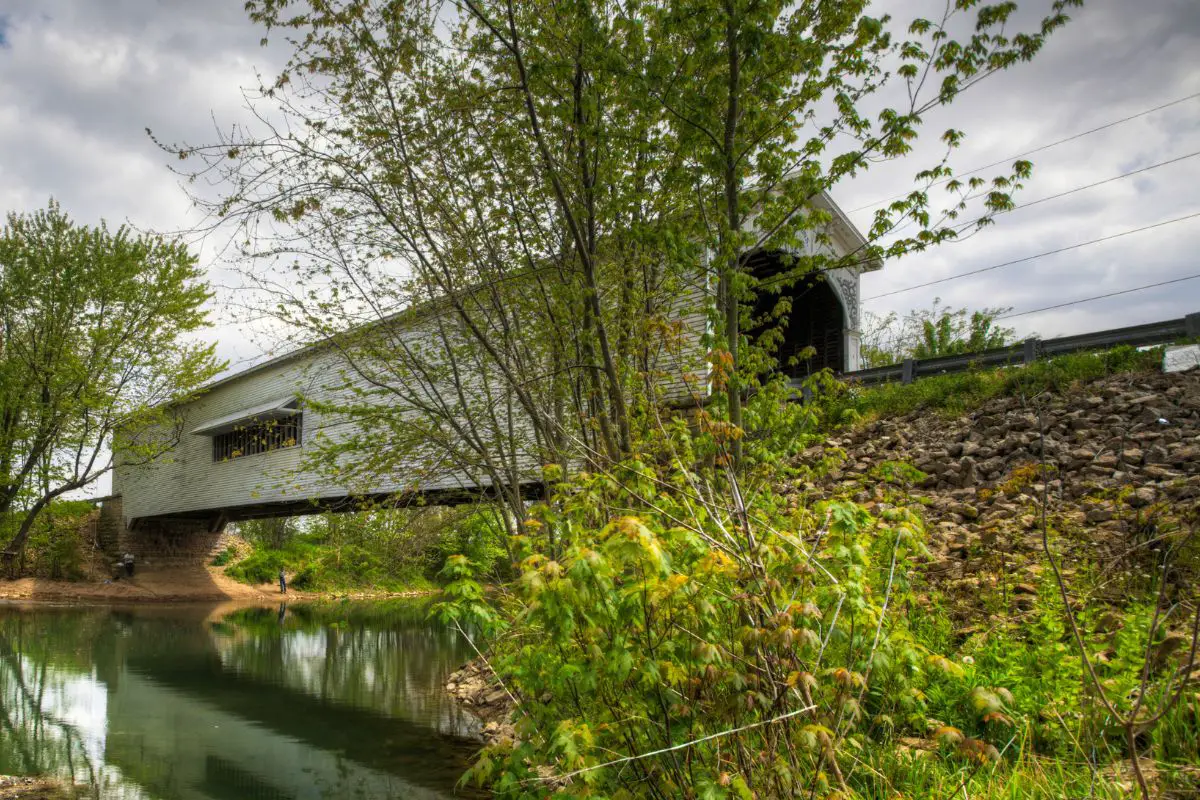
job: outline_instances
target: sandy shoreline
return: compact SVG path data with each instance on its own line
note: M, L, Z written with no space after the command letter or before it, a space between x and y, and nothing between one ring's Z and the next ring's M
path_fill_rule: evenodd
M276 584L246 585L227 577L221 567L195 565L191 566L140 569L133 577L114 581L55 581L37 578L0 579L0 602L21 604L88 605L95 604L160 603L274 604L282 601L295 602L335 599L376 599L428 595L429 591L391 592L307 592L290 589L283 595Z

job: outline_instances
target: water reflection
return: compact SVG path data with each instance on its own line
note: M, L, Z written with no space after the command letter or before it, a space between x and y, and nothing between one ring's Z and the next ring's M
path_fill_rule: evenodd
M58 774L90 787L95 797L142 798L436 798L449 796L475 746L466 737L476 724L446 699L440 688L447 674L468 658L466 643L450 630L426 620L422 603L241 610L213 623L205 609L84 610L0 608L0 774Z

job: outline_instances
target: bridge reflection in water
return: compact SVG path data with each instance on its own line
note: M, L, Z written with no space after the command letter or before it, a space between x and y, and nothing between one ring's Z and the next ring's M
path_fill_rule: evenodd
M146 608L127 610L0 608L0 774L56 774L93 787L97 797L225 800L236 798L437 798L464 795L454 787L476 746L469 737L476 724L441 692L446 675L468 658L469 645L454 632L425 619L423 604L409 602L332 608L244 609L213 623L208 609Z

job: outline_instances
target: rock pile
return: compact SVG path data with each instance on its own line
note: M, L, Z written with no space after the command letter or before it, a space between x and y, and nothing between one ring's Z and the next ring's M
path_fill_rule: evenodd
M1041 549L1040 515L1043 496L1057 530L1071 529L1081 534L1063 545L1082 549L1095 562L1127 552L1131 542L1152 538L1165 517L1177 518L1200 502L1200 371L1186 373L1121 375L1102 379L1057 395L996 398L969 414L953 420L927 411L879 420L839 435L805 452L800 463L814 464L823 458L836 465L821 477L799 483L793 490L808 501L837 492L873 506L893 500L900 489L923 508L935 561L928 573L970 591L979 590L981 563L1009 557L1016 573L1004 586L1018 610L1031 606L1040 569L1037 559L1019 557Z
M515 705L508 693L496 679L493 670L479 658L465 664L448 678L445 690L483 723L481 733L484 740L490 743L506 738L512 740L516 738L511 721L511 715Z

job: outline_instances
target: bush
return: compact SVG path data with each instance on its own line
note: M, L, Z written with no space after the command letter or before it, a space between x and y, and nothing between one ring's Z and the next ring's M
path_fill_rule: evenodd
M93 544L90 540L91 528L87 520L96 508L90 501L60 501L50 504L38 515L26 544L25 552L30 572L35 576L58 580L77 580L84 577L84 566Z
M735 496L718 472L696 492L689 490L705 478L650 458L622 463L605 475L584 475L559 486L553 499L532 509L516 547L521 569L508 600L495 610L486 605L465 558L448 561L446 599L437 613L495 635L492 660L517 696L538 699L521 707L520 745L496 744L479 760L472 774L502 796L526 797L544 774L578 773L576 792L607 796L726 796L723 786L764 797L824 795L844 782L838 768L841 750L881 725L885 730L925 728L923 693L935 681L956 680L908 633L903 616L888 612L907 600L906 564L923 551L920 521L895 508L877 517L850 503L832 502L810 509L789 507L765 485L755 485L744 513L703 499ZM670 743L699 740L682 758L642 758ZM615 752L634 757L618 769L595 769ZM821 542L814 554L804 542Z
M258 547L245 559L227 568L226 574L236 580L251 584L272 583L278 580L278 575L281 569L287 572L295 572L315 557L316 547L311 543L298 538L288 543L287 548L278 550Z
M352 544L330 544L317 534L310 533L296 535L280 550L257 545L249 557L227 567L226 575L249 584L274 583L281 569L290 574L289 585L297 589L317 591L356 589L401 590L430 587L430 582L424 577L420 563L387 567L378 555L364 547Z
M226 548L214 557L210 564L213 566L224 566L230 563L237 555L237 549L231 546Z
M457 555L465 556L479 572L500 579L511 578L511 557L506 544L507 533L502 522L497 516L502 511L494 508L482 508L449 524L425 561L424 567L426 574L432 576L442 569L448 558Z

